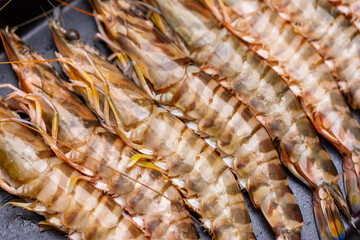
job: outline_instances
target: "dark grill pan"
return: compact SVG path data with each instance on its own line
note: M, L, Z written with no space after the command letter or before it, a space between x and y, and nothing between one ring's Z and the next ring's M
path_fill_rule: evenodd
M19 239L36 240L40 239L55 240L66 239L65 235L56 231L49 231L41 232L37 226L38 222L43 220L43 218L34 213L18 208L7 206L0 211L0 239L10 240ZM18 0L14 0L0 12L0 26L9 25L14 26L19 24L36 15L51 9L51 5L45 0L24 1ZM304 226L302 230L302 239L308 239L315 240L319 239L314 219L312 201L312 195L309 189L288 172L287 173L290 187L297 199L304 219ZM17 33L28 43L47 58L55 58L54 52L55 48L47 24L47 20L44 18L19 29ZM62 15L66 28L73 28L78 30L82 39L98 48L104 55L109 55L109 51L103 43L93 40L94 35L97 31L96 25L93 18L87 15L78 12L66 6L62 11ZM260 211L253 207L247 194L245 193L245 198L253 224L255 234L258 240L262 240L275 239L275 236L263 217ZM0 65L0 83L10 83L18 87L17 78L10 65ZM329 153L335 164L341 179L343 174L341 163L341 156L327 141L320 137L322 144ZM360 239L360 235L350 226L346 224L346 239ZM73 0L72 4L87 11L92 11L89 3L85 0ZM9 201L17 198L0 189L0 206ZM203 240L212 238L197 224L198 229ZM8 61L2 47L0 47L0 62ZM5 89L0 89L0 93L3 97L8 93ZM354 113L355 116L359 121L360 113ZM0 0L0 6L3 6L6 1ZM20 5L22 5L21 9L25 8L26 11L17 10ZM340 181L340 185L344 194L343 182ZM60 69L59 65L55 63L56 67Z

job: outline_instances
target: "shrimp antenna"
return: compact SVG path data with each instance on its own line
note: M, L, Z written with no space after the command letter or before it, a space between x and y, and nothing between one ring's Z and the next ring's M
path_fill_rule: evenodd
M27 63L41 63L56 62L63 60L62 58L57 58L53 59L42 60L30 61L12 61L4 62L0 62L0 65L5 64L12 64Z
M42 8L43 12L43 13L28 20L24 22L12 27L14 29L15 29L25 26L38 20L49 15L53 10L54 9L52 9L45 11Z
M56 1L61 3L62 4L70 7L74 9L75 10L88 15L95 17L96 15L94 13L88 12L79 8L76 7L68 3L61 0L56 0Z
M49 19L47 16L56 9L56 6L48 0L48 3L54 8L47 11L43 11L43 13L35 17L28 20L13 27L15 29L25 26L42 18L45 17L48 19ZM68 6L80 11L81 12L90 15L95 16L94 14L86 12L86 11L79 9L67 3L60 0L55 0L57 1L62 5ZM14 0L9 0L7 3L0 8L0 11L4 8L11 2ZM61 16L61 21L64 22L62 18Z
M159 14L161 14L161 12L158 8L154 7L149 4L145 2L139 1L135 1L135 4L143 6L149 9L150 10L151 10Z
M61 14L61 10L63 8L59 7L61 8L58 8L49 0L46 1L52 6L53 10L54 13L52 14L56 17L53 18L57 19L55 20L61 22L63 25L64 27L65 24ZM51 20L52 19L47 16L49 15L46 15L47 21L50 22ZM59 11L56 10L60 9ZM62 3L61 5L63 5Z
M12 2L12 0L10 0L4 4L0 9L1 12L8 4Z
M5 64L12 64L29 63L41 63L54 62L61 61L65 58L57 58L51 59L27 61L15 60L11 61L12 58L11 59L11 55L8 49L9 45L9 42L6 35L4 36L3 34L4 32L5 31L0 29L0 37L4 47L7 57L10 61L2 62L0 62L0 65Z

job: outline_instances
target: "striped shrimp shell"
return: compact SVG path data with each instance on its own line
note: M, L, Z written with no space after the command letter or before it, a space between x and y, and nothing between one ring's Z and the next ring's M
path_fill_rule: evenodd
M152 239L199 239L198 235L194 225L178 191L168 180L155 170L134 166L128 169L127 164L133 156L139 153L128 147L118 137L102 128L97 119L87 107L71 92L66 88L64 80L53 66L45 62L37 63L14 63L13 67L19 77L21 88L28 93L47 98L55 108L59 117L58 126L51 126L54 115L54 111L42 98L38 98L42 107L42 112L45 124L48 128L57 127L58 131L59 148L71 162L75 168L86 174L90 174L93 184L111 194L120 205L129 213L132 218ZM12 33L6 32L5 37L7 51L11 61L46 61L42 56ZM64 31L53 22L51 24L53 31Z
M153 163L164 171L169 179L180 189L185 197L185 203L200 215L202 223L217 239L253 239L252 224L241 192L234 177L214 150L180 121L164 110L156 106L152 100L133 83L122 74L115 66L111 64L97 51L80 40L67 40L64 35L54 35L55 42L60 52L58 56L66 59L60 63L64 71L70 78L73 90L84 97L87 103L96 114L100 117L104 116L103 123L112 129L127 142L142 149L151 149L158 159Z
M284 0L266 0L266 2L278 12L280 16L287 20L291 23L298 33L302 34L319 52L325 59L333 73L337 78L338 84L340 89L350 105L354 109L359 109L360 105L360 57L359 53L360 45L360 35L358 29L334 6L326 0L304 0L300 1Z
M220 21L226 22L226 26L236 35L250 43L253 50L266 59L270 64L284 79L294 94L301 99L303 108L318 132L335 146L344 157L343 165L344 177L347 189L347 199L353 215L358 215L360 211L360 166L358 149L360 149L360 127L356 120L351 116L350 110L337 85L322 57L311 44L293 30L292 26L284 20L275 12L264 3L259 0L243 1L219 0L205 1Z
M278 140L281 148L282 161L292 173L310 187L313 191L314 210L320 235L340 239L344 238L344 227L340 217L339 208L345 213L348 219L352 222L351 215L337 183L339 177L330 157L320 144L319 139L296 98L282 79L252 51L241 41L231 34L224 28L219 28L217 22L211 15L200 3L177 0L155 1L154 6L158 8L166 22L185 44L190 52L190 57L199 64L204 64L203 68L210 66L210 70L222 76L222 82L236 92L239 98L255 112L258 119L266 128L274 139ZM173 37L174 41L179 39Z
M109 196L94 188L91 183L81 180L76 183L71 193L68 193L72 178L81 176L81 174L58 158L36 133L20 123L6 120L20 117L16 113L8 109L2 100L0 104L0 150L1 154L0 163L0 187L10 193L26 199L22 202L18 201L11 204L37 213L46 217L46 224L63 231L67 233L69 238L73 240L98 239L145 239L144 235L140 229L125 217L123 209Z
M350 21L359 29L360 29L360 1L356 0L329 0L327 1L331 2L337 6L337 9L344 14L349 17Z
M222 153L228 164L236 175L241 185L247 189L255 206L260 208L277 235L287 239L300 239L300 232L303 222L298 204L289 187L286 176L270 137L265 130L246 107L233 96L216 81L212 79L198 67L187 60L181 52L158 34L150 20L144 19L135 13L141 12L141 5L136 7L136 2L126 1L118 1L119 5L112 3L98 4L95 8L104 20L106 28L113 28L107 33L112 34L109 38L114 40L113 44L123 49L133 61L137 63L147 81L145 85L139 84L158 103L180 113L185 122L192 126ZM107 20L116 19L116 23ZM124 69L128 64L123 65L119 64Z

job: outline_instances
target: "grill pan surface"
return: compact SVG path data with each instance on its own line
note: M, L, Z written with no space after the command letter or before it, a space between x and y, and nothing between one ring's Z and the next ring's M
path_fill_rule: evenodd
M63 233L55 231L47 231L41 232L36 224L44 219L41 216L23 209L7 206L0 210L0 239L8 240L12 239L24 239L31 240L40 239L63 240L67 238ZM302 231L302 239L308 239L315 240L319 239L314 219L311 192L305 185L301 183L287 171L288 178L290 187L298 201L304 220L304 225ZM94 19L90 16L78 12L66 6L61 13L66 29L73 28L78 30L82 39L98 48L102 53L108 56L110 52L102 42L93 39L97 29ZM55 48L48 28L46 19L42 19L32 24L20 29L17 33L34 48L42 54L48 59L55 58ZM275 236L259 210L255 209L252 205L248 195L244 193L247 205L252 221L255 234L258 240L262 240L275 239ZM0 83L10 83L18 87L17 78L10 65L0 65ZM320 137L322 144L329 153L335 164L341 179L343 174L341 164L342 159L340 155L329 142ZM360 239L360 234L344 221L346 225L346 238L351 240ZM87 11L92 11L88 2L84 0L74 0L71 4ZM0 189L0 206L9 201L17 198ZM196 222L197 227L202 239L212 239ZM0 47L0 62L7 61L4 50ZM5 96L9 91L0 88L0 95ZM355 118L359 121L360 113L354 113ZM342 180L339 182L344 194L344 186ZM33 4L33 8L40 7ZM56 67L60 69L59 65L55 63ZM358 221L358 226L360 225L360 221ZM22 0L17 3L21 4Z

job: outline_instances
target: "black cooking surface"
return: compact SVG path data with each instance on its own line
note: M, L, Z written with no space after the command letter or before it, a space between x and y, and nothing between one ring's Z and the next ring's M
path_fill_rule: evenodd
M41 216L19 208L10 206L7 206L0 210L0 239L10 240L19 239L35 240L36 239L66 239L65 235L56 231L49 231L41 232L36 224L44 219ZM312 197L311 191L288 172L287 173L290 186L299 204L304 220L304 226L302 230L302 239L308 239L315 240L319 239L317 232L313 214ZM82 39L96 47L107 56L110 52L103 43L98 40L94 40L94 35L97 31L96 25L92 17L78 12L68 7L64 7L62 13L66 28L73 28L78 30ZM54 52L55 48L48 28L46 19L42 19L25 27L20 28L17 32L23 39L42 54L48 59L55 58ZM259 210L255 209L252 205L248 195L244 193L256 236L260 240L275 239L275 236ZM321 139L322 144L329 153L332 158L341 177L340 185L344 194L344 187L342 179L341 155L325 140ZM10 65L0 65L0 83L10 83L17 86L17 78ZM17 197L11 195L0 189L0 206ZM85 0L74 0L72 4L87 11L92 11L89 3ZM346 239L360 239L360 235L358 234L347 224L347 228ZM24 1L14 0L9 4L21 4L18 2L33 2L32 7L34 11L38 11L37 6L42 11L38 1ZM7 8L0 12L0 24L7 23L4 16L4 11L8 16ZM204 230L197 225L200 233L203 239L212 239L204 231ZM8 61L2 48L1 47L0 54L0 62ZM0 88L0 95L5 96L9 91ZM359 121L360 113L354 114ZM46 0L42 0L42 5L46 6ZM60 69L59 65L55 63L56 67ZM1 7L4 1L0 0Z

